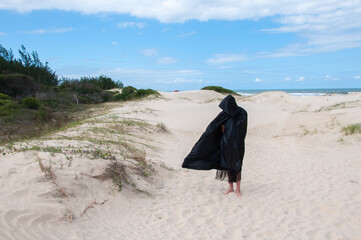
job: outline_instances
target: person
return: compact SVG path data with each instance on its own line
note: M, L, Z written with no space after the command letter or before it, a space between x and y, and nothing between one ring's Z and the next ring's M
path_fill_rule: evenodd
M191 151L184 160L182 166L184 168L199 170L206 170L217 169L216 175L216 179L223 180L227 177L228 181L228 189L223 193L227 194L234 191L233 184L236 183L236 189L235 193L239 198L241 195L240 188L241 174L245 149L245 139L247 131L247 120L248 116L246 110L238 106L233 95L227 95L221 102L219 106L222 110L208 126L200 138L193 147Z

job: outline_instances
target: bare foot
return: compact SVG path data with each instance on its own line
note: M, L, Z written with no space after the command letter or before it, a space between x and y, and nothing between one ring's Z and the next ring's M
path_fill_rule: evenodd
M227 194L234 191L233 189L228 189L228 190L223 193L226 194Z
M236 195L237 197L241 197L242 196L241 193L242 192L236 191Z

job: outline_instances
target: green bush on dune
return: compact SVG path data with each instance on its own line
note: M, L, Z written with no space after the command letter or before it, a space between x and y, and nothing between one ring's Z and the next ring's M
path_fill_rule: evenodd
M10 100L10 97L8 95L0 93L0 100Z
M39 109L40 105L39 101L37 101L39 100L33 97L26 97L28 98L24 98L21 103L26 107L29 109L33 109L35 110Z
M122 89L122 93L115 95L114 98L115 101L125 101L138 99L146 97L150 95L160 96L158 95L160 94L156 91L151 89L137 89L131 86L127 86Z
M0 93L0 106L4 106L6 104L11 102L11 98L7 95Z
M200 90L211 90L215 91L219 93L226 94L233 94L238 95L237 93L231 90L223 88L224 87L216 86L208 86L204 87Z

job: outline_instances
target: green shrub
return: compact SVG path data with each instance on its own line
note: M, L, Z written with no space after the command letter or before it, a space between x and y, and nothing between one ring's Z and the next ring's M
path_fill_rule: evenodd
M34 95L39 89L39 85L33 78L23 74L19 74L15 73L17 74L0 74L0 92L9 96L13 98L21 98L26 97L30 95Z
M10 97L7 95L0 93L0 100L10 100Z
M344 131L346 135L350 135L356 133L361 133L361 123L357 123L359 124L352 124L345 127L343 127L342 131Z
M122 88L122 94L126 95L127 96L135 96L135 95L137 91L137 89L131 86L127 86L127 87Z
M150 89L139 89L137 93L137 96L140 98L146 97L150 95L154 95L158 96L160 95L157 91Z
M150 95L154 95L159 96L159 94L157 91L150 89L137 89L131 86L127 86L122 89L122 93L120 94L115 95L114 98L115 101L125 101L129 100L138 99L146 97Z
M3 116L7 117L13 114L19 106L16 102L8 100L0 100L3 104L0 104L0 117L4 117Z
M122 93L120 94L115 95L114 98L115 101L124 101L131 100L136 98L136 95L137 89L131 86L127 86L127 87L122 88Z
M0 106L3 106L7 104L12 102L10 97L7 95L0 93Z
M50 109L44 108L43 107L39 109L38 114L39 119L44 121L48 121L52 118L52 114Z
M26 97L28 98L24 98L21 103L27 107L27 108L31 109L35 109L35 110L39 109L40 105L39 101L37 101L39 100L33 97Z
M0 106L3 106L13 101L9 100L6 100L0 99Z
M224 87L216 86L208 86L204 87L200 90L211 90L215 91L219 93L226 94L234 94L238 95L237 93L231 90L223 88Z

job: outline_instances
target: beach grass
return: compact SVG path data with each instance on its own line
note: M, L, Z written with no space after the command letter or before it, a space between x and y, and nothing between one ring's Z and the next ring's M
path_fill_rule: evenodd
M349 135L357 133L361 133L361 123L356 123L358 124L351 124L346 126L342 128L342 131L347 135Z

